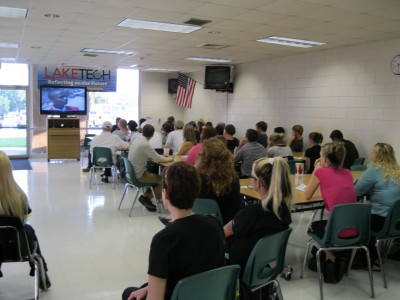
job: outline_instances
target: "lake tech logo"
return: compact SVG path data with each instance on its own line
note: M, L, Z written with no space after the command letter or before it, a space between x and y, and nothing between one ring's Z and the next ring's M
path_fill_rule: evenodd
M74 67L62 67L40 66L38 69L38 85L72 86L85 87L90 91L112 92L116 92L116 70L103 70Z

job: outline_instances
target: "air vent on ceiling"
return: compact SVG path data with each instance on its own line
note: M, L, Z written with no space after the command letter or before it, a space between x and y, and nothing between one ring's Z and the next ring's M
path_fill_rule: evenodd
M82 55L85 56L92 57L96 57L99 55L95 54L92 54L86 53Z
M184 22L183 23L185 24L198 26L202 26L206 24L212 22L209 20L204 20L192 18Z
M218 49L222 49L230 46L226 45L214 44L208 43L201 43L203 44L199 44L195 46L199 48L211 49L218 50Z

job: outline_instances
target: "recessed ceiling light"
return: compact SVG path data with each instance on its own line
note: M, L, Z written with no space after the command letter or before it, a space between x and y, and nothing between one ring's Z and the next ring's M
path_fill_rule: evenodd
M81 52L92 53L107 54L124 55L135 55L136 53L137 52L127 51L121 51L109 50L95 49L89 48L85 48L81 50Z
M0 58L1 61L6 62L15 62L16 60L16 58L2 57L4 58Z
M12 48L17 49L19 48L19 44L11 43L1 43L0 41L0 48Z
M327 43L325 43L313 41L297 39L282 37L275 36L271 36L266 38L257 40L259 42L269 43L297 47L307 48L323 45Z
M137 29L146 29L151 30L171 32L182 33L189 33L193 32L202 28L201 26L185 25L169 23L156 22L150 21L137 20L129 19L125 19L116 26L121 27L125 27Z
M223 63L228 63L232 61L233 60L227 59L216 58L200 57L188 57L187 60L202 61L216 62Z
M29 10L22 8L18 8L6 7L0 6L0 17L17 18L22 18L22 19L26 18L27 12Z
M172 69L161 68L155 67L152 67L148 68L144 71L151 71L166 72L177 72L180 70Z
M60 16L61 15L50 13L48 13L43 15L46 17L51 18L59 18Z

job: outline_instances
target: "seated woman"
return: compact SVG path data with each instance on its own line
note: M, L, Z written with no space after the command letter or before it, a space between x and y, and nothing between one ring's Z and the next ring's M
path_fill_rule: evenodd
M16 182L13 176L11 163L7 155L2 151L0 151L0 216L15 216L21 219L23 223L27 220L28 216L31 212L26 195ZM37 249L36 253L42 257L45 271L46 285L48 289L52 285L47 274L47 265L43 256L42 255L38 241L34 230L31 225L25 223L24 227L30 248L33 248L34 243L37 243ZM44 290L44 284L39 275L39 288ZM34 275L32 269L30 275ZM32 264L30 268L35 268ZM1 270L0 272L0 278L1 276ZM1 268L1 261L0 266Z
M197 142L195 135L195 131L194 127L190 124L186 124L184 127L183 132L183 139L184 141L182 145L177 154L178 155L186 155L192 148L194 146L198 143Z
M235 171L233 161L233 156L223 143L216 136L203 142L203 145L199 153L199 158L197 161L196 166L201 178L201 188L199 196L201 198L206 198L215 199L219 206L223 219L224 224L231 221L240 208L242 203L242 197L240 193L240 186L239 179Z
M260 195L260 200L253 204L249 204L243 207L235 216L231 221L224 226L224 232L227 239L227 244L230 261L234 264L239 264L243 271L248 258L254 246L258 240L266 235L282 231L287 229L292 221L289 207L292 200L293 194L288 163L280 156L275 158L262 158L254 162L252 170L251 183L254 188Z
M270 135L269 142L267 148L267 157L280 157L291 158L288 160L293 160L293 153L290 147L285 144L283 140L284 136L284 134L280 133L274 133Z
M318 187L320 187L321 192L326 210L330 212L335 205L351 203L356 203L357 196L354 188L353 177L350 171L342 167L346 153L344 143L338 142L326 143L322 148L320 158L316 160L313 174L312 174L305 191L305 196L307 200L311 199ZM322 238L324 234L327 220L313 222L310 229L309 229ZM326 251L326 260L335 261L335 254L331 251ZM342 233L352 235L352 232L345 231Z
M400 167L396 161L395 154L393 147L386 143L377 143L373 149L371 157L371 164L360 179L355 183L355 189L358 195L370 194L371 212L371 229L374 231L379 231L382 227L385 221L386 216L394 202L400 200Z
M201 132L200 143L192 147L188 154L188 155L185 160L186 161L194 165L196 161L199 152L202 146L202 144L205 140L215 136L217 135L217 131L213 127L207 126L203 126Z
M161 300L170 298L177 282L184 277L224 266L224 249L223 234L220 226L214 218L207 216L197 215L192 212L191 208L200 188L200 177L194 166L185 162L178 162L164 169L162 176L163 182L162 197L164 205L170 212L172 222L153 237L150 248L148 274L148 285L141 288L128 288L123 292L122 299L151 299Z
M323 140L323 136L321 133L315 132L311 132L309 135L309 143L310 147L306 150L304 155L305 157L305 171L309 174L311 174L314 170L314 165L316 160L320 158L321 147L320 143L321 144Z

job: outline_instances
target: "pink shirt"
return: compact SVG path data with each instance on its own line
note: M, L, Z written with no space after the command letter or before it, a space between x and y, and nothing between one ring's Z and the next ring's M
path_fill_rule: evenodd
M185 160L185 161L190 163L194 165L196 161L198 154L202 146L202 143L199 143L192 147Z
M334 206L340 204L355 203L357 197L354 186L353 179L351 172L347 169L334 167L329 167L325 168L320 168L314 171L314 175L319 179L320 183L320 188L326 209L329 213Z

